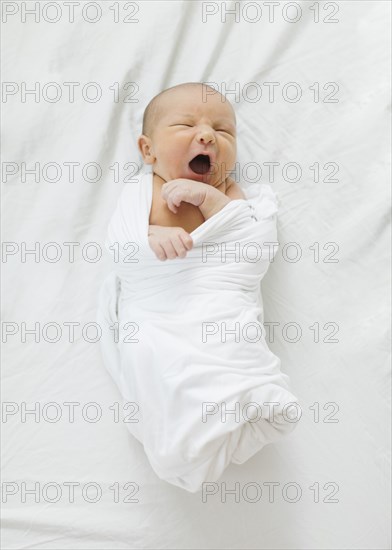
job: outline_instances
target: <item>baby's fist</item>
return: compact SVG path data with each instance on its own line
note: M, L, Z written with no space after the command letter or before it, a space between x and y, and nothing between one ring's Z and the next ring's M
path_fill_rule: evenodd
M154 225L149 225L148 238L150 247L155 253L159 260L164 261L167 259L184 258L188 250L191 250L193 246L193 242L191 236L182 227L170 227Z

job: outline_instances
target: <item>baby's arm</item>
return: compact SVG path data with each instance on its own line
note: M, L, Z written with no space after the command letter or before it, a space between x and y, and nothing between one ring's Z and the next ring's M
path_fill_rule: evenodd
M231 200L240 199L245 199L240 188L231 178L227 178L226 194L212 186L204 183L182 178L169 181L163 184L161 190L161 196L167 203L168 207L172 212L177 213L179 205L184 201L197 206L205 219L207 220L227 205Z
M240 187L232 178L228 177L226 181L226 194L209 185L203 201L199 206L199 208L205 219L207 219L222 209L226 204L232 200L242 199L246 199L243 192Z
M219 211L232 200L246 199L240 187L233 179L229 177L226 182L226 194L213 187L197 182L182 180L189 186L182 185L176 189L182 191L189 190L179 199L178 206L182 200L198 206L205 219L207 219ZM182 227L170 227L154 225L149 225L148 237L150 246L159 260L173 259L177 257L184 258L188 250L192 249L193 243L191 236ZM171 204L172 208L177 211L176 205ZM190 194L194 196L191 199Z
M188 250L192 249L193 245L193 241L189 234L182 227L170 227L155 225L149 225L148 234L148 238L151 249L154 251L158 259L163 261L167 259L173 259L177 257L184 258Z

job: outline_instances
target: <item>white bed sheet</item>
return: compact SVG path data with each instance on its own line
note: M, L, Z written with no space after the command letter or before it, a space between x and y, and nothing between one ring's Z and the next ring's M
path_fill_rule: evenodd
M241 2L238 22L230 14L222 24L223 3L210 3L208 10L219 12L202 20L203 1L143 2L138 3L137 23L114 23L117 9L121 21L131 15L132 3L97 2L103 15L95 24L83 18L82 7L75 6L75 22L68 22L68 8L59 2L62 17L54 24L44 20L56 17L54 7L39 5L40 22L27 15L23 23L21 2L3 2L18 9L3 25L3 80L11 83L3 107L4 152L2 167L17 174L3 177L5 217L2 240L16 243L4 264L3 329L13 331L3 349L3 440L3 547L13 549L240 548L286 549L389 548L389 359L389 260L388 115L388 31L391 5L387 2L319 2L320 23L314 22L314 2L297 2L303 16L295 24L284 20L296 15L285 1L277 5L274 22L268 22L267 2L258 2L263 14L255 24L255 3ZM278 355L304 410L298 428L282 442L268 446L244 465L229 467L213 494L203 499L159 480L150 467L141 446L114 417L119 395L103 365L98 343L88 343L81 334L94 339L94 329L84 325L95 320L98 290L110 266L104 258L94 263L94 245L102 250L107 224L131 167L125 163L142 163L136 148L143 110L152 96L168 86L187 81L216 82L222 91L239 87L241 100L234 102L238 120L238 160L242 166L256 162L264 168L260 181L270 183L280 200L278 227L280 250L262 284L266 323L278 323L269 347ZM291 81L302 87L302 98L296 103L282 99L282 88ZM84 99L80 90L91 81L103 92L95 104ZM303 257L294 263L283 256L284 243L295 243ZM30 329L37 322L41 341L21 340L22 322ZM38 263L30 256L23 262L22 243L31 248L36 241L41 247ZM136 103L122 102L128 82L137 83ZM337 103L322 102L333 87L322 89L329 82L338 83ZM63 328L58 342L49 342L54 332L44 333L50 321ZM22 162L29 168L38 163L38 183L31 174L22 182ZM39 99L22 95L23 81L28 88L40 83ZM62 259L51 263L55 248L42 248L48 242L59 242ZM87 163L98 163L103 169L99 182L87 181L95 172ZM337 243L336 264L324 261L333 248L322 248L328 243ZM39 422L22 411L36 403L40 406ZM288 181L294 173L287 163L299 164L303 176L296 182ZM62 168L59 181L48 181L55 173L47 163L57 163ZM49 101L59 89L43 86L56 81L63 95L58 102ZM334 165L338 165L337 182L323 181ZM240 490L238 499L231 493L223 503L224 485ZM268 162L279 162L274 179L268 180ZM67 82L76 82L74 103L69 101ZM69 261L67 242L76 242L74 262ZM71 182L66 163L80 163ZM268 102L269 82L276 82L274 102ZM72 343L65 323L78 323ZM22 492L36 486L38 502ZM75 422L70 422L68 402L75 403ZM314 100L314 82L320 83L320 102ZM267 494L272 482L277 483L272 503ZM315 163L319 163L321 182L314 182ZM119 102L113 99L117 84L123 92ZM296 326L303 330L299 341L293 341ZM67 487L76 482L74 503ZM338 18L338 23L325 23L324 17ZM263 94L259 101L251 101L258 90ZM92 423L96 411L103 413L100 420ZM94 19L96 6L84 15ZM93 98L94 85L84 91ZM284 249L292 259L294 246ZM314 261L317 245L321 259ZM320 342L314 342L317 325ZM237 179L243 184L246 171Z

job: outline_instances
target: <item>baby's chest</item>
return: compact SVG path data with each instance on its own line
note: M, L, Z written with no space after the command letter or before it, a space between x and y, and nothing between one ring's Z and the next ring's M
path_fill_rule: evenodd
M149 225L157 225L169 227L182 227L186 232L190 233L199 227L205 220L198 207L195 206L188 203L182 202L176 214L169 209L166 203L159 194L154 192L153 194L151 210L149 220Z

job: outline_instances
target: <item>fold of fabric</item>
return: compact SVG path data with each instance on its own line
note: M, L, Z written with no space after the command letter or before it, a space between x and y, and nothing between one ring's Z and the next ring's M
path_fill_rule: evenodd
M191 492L201 490L203 482L216 482L230 463L242 464L265 446L292 431L296 425L298 400L290 391L288 376L280 371L280 360L268 348L263 327L263 309L260 284L277 249L276 217L278 209L277 198L268 184L254 184L245 189L247 200L233 200L191 233L194 245L185 258L159 261L148 244L148 229L153 187L152 173L143 170L136 182L125 186L109 224L106 245L113 260L113 270L101 286L97 321L103 326L102 351L105 364L126 401L137 403L136 421L127 423L130 432L142 443L151 466L160 478Z

